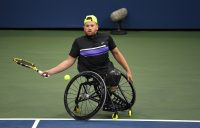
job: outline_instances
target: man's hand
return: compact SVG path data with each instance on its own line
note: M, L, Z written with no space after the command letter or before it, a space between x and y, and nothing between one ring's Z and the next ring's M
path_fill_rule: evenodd
M50 76L48 72L44 72L40 75L45 78L51 77Z
M128 81L133 81L132 73L131 72L127 72L127 77Z

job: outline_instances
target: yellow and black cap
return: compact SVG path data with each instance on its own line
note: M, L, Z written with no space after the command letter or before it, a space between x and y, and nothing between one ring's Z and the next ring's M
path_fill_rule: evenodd
M85 24L90 21L92 21L96 23L97 25L98 23L96 16L92 15L87 15L85 19L84 20L84 24Z

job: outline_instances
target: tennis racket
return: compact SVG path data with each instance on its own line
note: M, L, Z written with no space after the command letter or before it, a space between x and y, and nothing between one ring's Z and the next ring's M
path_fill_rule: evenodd
M27 61L23 59L17 58L13 58L13 61L17 64L27 68L29 68L37 72L38 72L41 76L44 72L38 69L35 65L36 64L34 64L31 62ZM47 73L45 77L48 77Z

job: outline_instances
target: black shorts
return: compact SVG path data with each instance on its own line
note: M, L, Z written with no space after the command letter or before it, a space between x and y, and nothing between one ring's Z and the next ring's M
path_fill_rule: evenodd
M108 86L116 86L118 85L121 78L121 72L117 69L115 68L112 62L108 63L104 68L93 70L95 69L91 70L87 68L84 68L82 67L81 71L79 67L78 71L79 69L79 72L86 71L93 71L99 74L103 79L107 87Z

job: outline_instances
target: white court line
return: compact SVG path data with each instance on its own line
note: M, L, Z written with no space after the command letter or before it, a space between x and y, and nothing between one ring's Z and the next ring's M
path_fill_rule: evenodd
M150 121L157 122L199 122L200 124L200 120L173 120L157 119L119 119L115 120L111 119L90 119L90 121L142 121L146 122ZM35 124L37 120L39 124L39 121L46 120L51 120L49 121L53 120L57 121L58 120L76 120L72 118L0 118L0 120L35 120L35 121L34 125Z
M38 125L40 121L40 119L36 119L32 127L33 128L37 128Z

